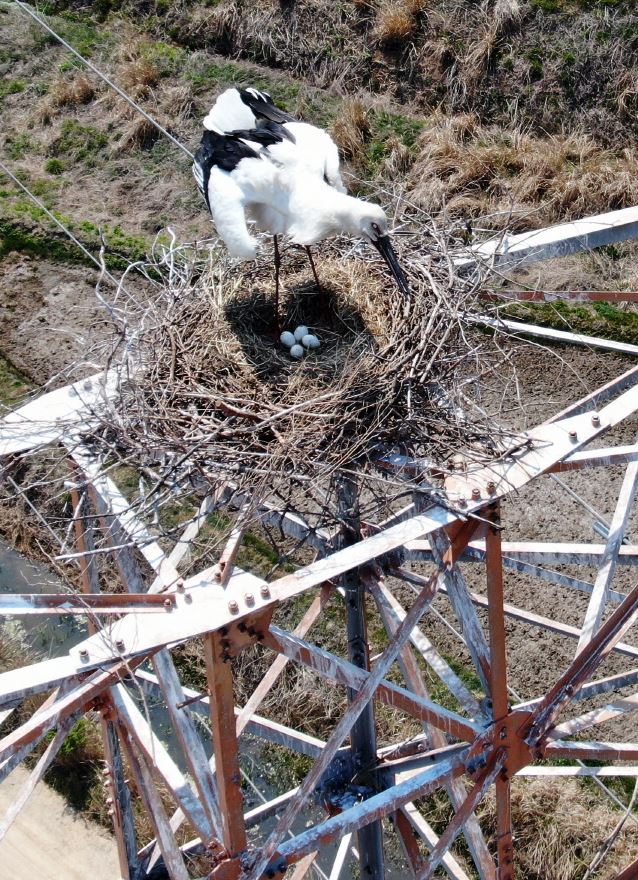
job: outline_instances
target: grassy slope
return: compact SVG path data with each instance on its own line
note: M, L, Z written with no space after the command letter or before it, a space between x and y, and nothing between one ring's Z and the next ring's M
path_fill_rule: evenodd
M62 14L52 20L58 31L109 73L193 150L198 140L199 121L214 94L223 87L250 82L269 91L286 108L333 130L352 169L360 179L404 180L412 198L431 211L461 221L469 217L480 225L521 229L638 203L638 160L629 144L635 133L634 90L638 80L631 52L634 41L628 4L542 0L503 20L470 4L392 3L378 9L359 3L317 4L297 3L293 14L274 4L260 4L258 13L240 3L194 3L184 16L171 4L93 3L92 16L68 3L52 3L47 7ZM156 233L170 223L182 238L205 237L211 229L191 180L188 161L53 41L18 12L0 5L2 105L5 156L27 185L95 253L105 237L108 264L115 269L147 252ZM47 216L11 184L0 187L0 258L12 249L70 263L87 261ZM636 341L634 322L622 322L622 313L533 307L524 311L543 323L615 336L622 324L622 337ZM634 247L625 245L565 284L578 287L613 287L635 287ZM600 94L574 96L568 73L573 70L579 82L596 80ZM614 74L623 87L601 78L598 66L610 71L609 56L614 54ZM534 108L540 99L553 110L547 119ZM449 70L433 87L438 64ZM289 49L291 27L296 33L294 58ZM517 95L516 112L512 112L510 92ZM588 71L577 60L588 55ZM606 145L613 131L615 148Z

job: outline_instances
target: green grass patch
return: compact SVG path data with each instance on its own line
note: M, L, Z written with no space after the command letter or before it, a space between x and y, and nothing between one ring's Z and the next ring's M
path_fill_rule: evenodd
M73 119L68 119L63 122L61 133L51 144L48 151L49 155L54 158L63 157L74 163L83 163L87 168L95 167L103 157L109 142L108 134L92 126L83 125Z
M25 90L25 83L20 80L17 79L13 80L8 80L0 81L0 100L10 95L21 93ZM0 57L0 61L4 61L4 58Z
M631 311L623 311L613 304L604 302L572 304L559 300L552 303L514 303L499 309L500 316L551 328L633 344L638 344L638 313Z
M0 356L0 403L9 406L13 406L25 397L33 388L26 378L19 373L6 359Z

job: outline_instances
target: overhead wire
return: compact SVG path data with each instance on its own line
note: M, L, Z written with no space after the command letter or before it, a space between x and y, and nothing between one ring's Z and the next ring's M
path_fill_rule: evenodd
M86 66L99 77L111 88L143 116L187 156L192 160L195 155L145 110L129 95L89 60L85 57L33 10L21 0L13 0L15 5L47 31Z
M116 287L120 286L120 282L106 269L102 261L89 251L86 247L63 222L58 219L55 215L0 159L0 169L5 174L32 199L35 204L55 223L86 256L98 267L105 277L109 278L114 283Z

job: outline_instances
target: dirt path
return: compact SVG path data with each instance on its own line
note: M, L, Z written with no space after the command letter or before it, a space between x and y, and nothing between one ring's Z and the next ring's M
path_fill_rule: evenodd
M115 880L120 877L115 842L106 832L87 822L73 812L59 795L43 783L40 783L26 806L14 823L0 845L0 880L88 880ZM18 767L0 787L0 815L4 814L29 774L23 767Z

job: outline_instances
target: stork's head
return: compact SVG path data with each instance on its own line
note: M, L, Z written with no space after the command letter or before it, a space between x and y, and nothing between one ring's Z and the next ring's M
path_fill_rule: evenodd
M358 218L357 228L352 230L352 234L359 234L370 242L379 252L384 259L393 275L401 292L405 295L409 295L410 289L405 275L399 263L388 234L388 223L385 213L380 206L368 203L360 203L362 208Z

